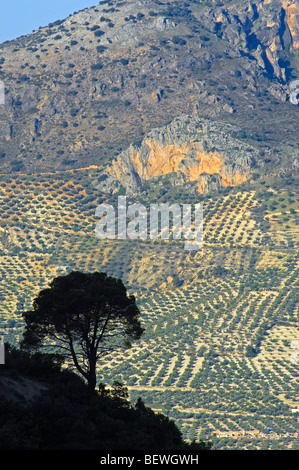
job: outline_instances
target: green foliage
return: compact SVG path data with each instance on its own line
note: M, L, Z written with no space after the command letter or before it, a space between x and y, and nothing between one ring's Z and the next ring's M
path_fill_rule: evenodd
M245 354L248 357L253 357L257 356L258 352L253 346L249 345L246 347Z
M174 36L172 39L172 41L174 44L181 45L181 46L186 45L186 40L180 37Z
M101 53L105 51L107 48L106 46L102 45L98 45L97 48L97 52Z
M96 30L94 33L95 37L100 37L105 34L104 32L100 30Z

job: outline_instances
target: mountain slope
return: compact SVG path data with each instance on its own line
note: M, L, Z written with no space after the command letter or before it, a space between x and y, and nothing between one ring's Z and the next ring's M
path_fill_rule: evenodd
M116 376L128 386L132 397L142 396L145 402L173 417L186 438L212 438L216 448L298 448L298 421L293 409L298 409L298 107L290 102L290 83L299 76L298 37L298 4L294 1L130 1L109 1L58 21L27 36L0 45L0 78L6 86L6 103L0 114L0 205L0 334L15 345L21 339L23 327L22 311L30 309L33 298L55 277L75 269L86 272L101 271L121 279L129 291L136 296L146 333L141 342L124 356L115 355L100 366L98 379L111 384ZM152 203L204 204L204 237L202 250L187 253L180 240L100 240L95 237L96 207L103 202L116 206L119 194L148 207Z
M11 396L3 395L0 406L1 411L0 422L0 450L96 450L100 451L135 450L209 450L211 444L197 443L192 446L182 440L181 433L172 421L160 413L155 413L144 405L140 399L134 405L127 400L127 391L122 385L117 383L109 390L101 386L91 397L86 386L78 376L60 368L51 358L40 354L30 355L21 350L9 347L7 354L6 370L0 372L0 387Z

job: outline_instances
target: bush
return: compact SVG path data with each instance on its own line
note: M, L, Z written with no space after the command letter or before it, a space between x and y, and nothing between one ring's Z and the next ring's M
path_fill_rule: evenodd
M249 344L246 348L245 353L246 357L256 357L257 353L257 350L250 345Z
M98 37L99 37L105 34L104 32L100 30L96 30L94 33L95 36Z
M183 39L179 37L175 36L174 38L173 36L172 42L175 44L181 45L185 45L186 44L186 40Z
M100 45L98 46L97 47L97 52L101 52L100 53L104 52L107 48L106 46Z
M103 67L104 66L100 63L96 63L98 64L92 64L91 66L91 70L101 70Z

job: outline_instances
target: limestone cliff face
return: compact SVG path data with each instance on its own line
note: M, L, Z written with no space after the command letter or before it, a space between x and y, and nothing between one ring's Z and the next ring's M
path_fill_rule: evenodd
M283 3L283 7L286 13L286 22L290 32L292 39L292 48L294 49L298 49L299 47L299 4L298 0L284 0Z
M233 137L232 134L234 129L230 126L216 123L211 120L182 116L174 120L171 124L160 129L154 129L147 135L139 146L132 145L115 159L107 170L107 179L99 186L104 190L115 190L116 181L126 188L128 194L135 193L142 187L142 183L166 175L171 174L175 176L180 184L194 182L198 193L203 193L212 188L240 185L248 179L251 169L258 162L258 153L252 148Z
M253 55L256 59L258 64L269 73L275 76L284 83L287 79L286 75L286 71L281 60L287 51L298 49L299 43L299 5L298 0L267 0L244 2L238 0L234 0L230 2L227 2L222 10L218 12L211 10L205 13L205 25L209 30L215 31L234 46L238 47L247 54Z

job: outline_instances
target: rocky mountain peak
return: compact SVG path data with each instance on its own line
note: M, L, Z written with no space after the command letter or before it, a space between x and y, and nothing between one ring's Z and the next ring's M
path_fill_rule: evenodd
M64 170L93 166L105 167L132 145L139 144L150 131L166 125L182 114L235 124L261 145L267 134L267 146L279 147L284 139L290 140L297 145L295 129L298 109L289 102L289 82L296 77L298 67L298 5L295 0L253 1L243 2L239 0L206 2L191 0L186 2L145 0L141 1L125 1L110 0L75 13L65 19L60 19L28 35L0 45L0 79L5 85L5 105L1 107L0 122L0 164L2 173L36 172ZM285 121L285 128L281 128L281 121Z

